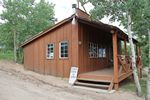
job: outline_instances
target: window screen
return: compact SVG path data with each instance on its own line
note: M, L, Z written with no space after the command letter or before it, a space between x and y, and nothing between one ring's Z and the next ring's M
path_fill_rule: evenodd
M49 59L53 59L54 57L54 44L48 44L47 47L47 58Z

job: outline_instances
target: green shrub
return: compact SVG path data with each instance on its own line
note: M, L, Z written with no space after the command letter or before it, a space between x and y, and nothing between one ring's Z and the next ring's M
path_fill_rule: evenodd
M14 58L13 51L9 50L0 50L0 61L1 59L6 60L13 60Z

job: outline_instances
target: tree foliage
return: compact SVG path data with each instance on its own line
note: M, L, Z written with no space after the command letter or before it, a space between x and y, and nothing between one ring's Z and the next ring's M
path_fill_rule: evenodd
M20 50L19 49L19 45L24 41L30 37L38 33L47 27L53 25L54 23L54 5L49 3L44 0L39 0L41 1L37 2L34 0L3 0L2 3L2 5L4 9L2 13L1 15L0 13L0 18L3 22L0 25L0 36L1 34L0 40L1 44L0 45L3 45L8 49L14 50L14 61L17 62L17 54L21 54Z
M13 34L15 31L16 35L16 42L17 46L22 42L25 40L41 31L47 27L53 25L54 23L54 5L47 2L44 1L46 0L40 0L39 2L35 2L35 0L3 0L2 5L4 9L1 15L0 16L0 20L1 18L2 22L0 26L0 36L1 34L0 42L10 49L13 49Z
M150 10L150 5L149 7L150 3L150 0L141 0L139 3L140 7L139 5L138 8L135 10L134 15L134 19L133 30L138 36L139 42L140 40L140 45L142 48L142 54L143 64L144 66L148 66L149 59L148 58L149 55L148 54L149 47L148 40L148 30L150 27L150 12L149 14Z
M93 19L98 20L99 20L106 16L108 17L109 15L110 19L109 20L113 21L117 20L117 21L121 22L122 25L126 28L127 28L127 11L130 11L131 15L131 17L135 15L133 13L136 8L134 8L135 2L135 0L126 0L128 1L124 0L90 0L90 2L94 5L94 9L91 12ZM141 1L139 0L137 1L136 2Z

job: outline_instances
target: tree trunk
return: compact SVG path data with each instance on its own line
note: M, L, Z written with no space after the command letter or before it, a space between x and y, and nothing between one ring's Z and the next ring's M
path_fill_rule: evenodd
M150 29L149 27L148 31L149 43L148 41L149 49L149 64L148 73L147 86L147 95L146 100L150 100Z
M14 61L16 64L17 60L17 50L16 46L17 48L16 43L16 32L15 31L13 32L14 38Z
M137 71L136 62L135 50L134 46L133 41L131 30L131 24L132 20L131 22L131 17L129 13L128 14L128 30L129 40L131 52L132 66L133 73L134 79L136 86L137 91L137 95L140 96L142 95L141 88L138 75Z
M79 9L79 0L77 0L77 6Z

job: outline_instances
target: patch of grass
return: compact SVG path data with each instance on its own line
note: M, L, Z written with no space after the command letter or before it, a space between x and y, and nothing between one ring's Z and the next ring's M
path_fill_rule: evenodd
M8 51L2 51L4 50L0 51L0 60L13 60L14 57L13 52L13 51L8 50L10 51L6 50Z
M122 85L121 88L122 89L126 91L130 91L135 92L136 91L136 87L134 81L131 81L131 79L128 79L124 81L121 85ZM146 78L147 80L147 75L143 75L143 77L144 78L140 79L140 83L142 90L143 97L144 96L146 96L147 90L147 82Z

